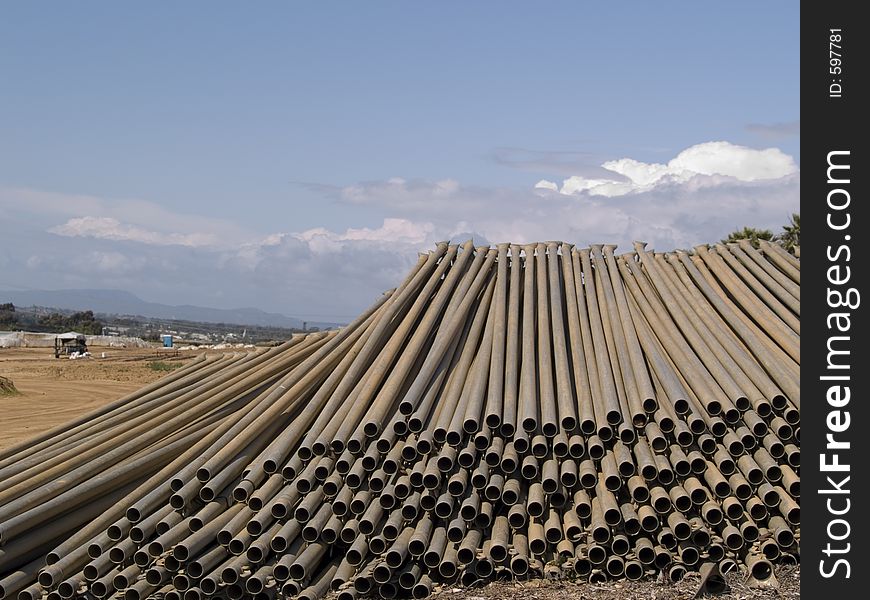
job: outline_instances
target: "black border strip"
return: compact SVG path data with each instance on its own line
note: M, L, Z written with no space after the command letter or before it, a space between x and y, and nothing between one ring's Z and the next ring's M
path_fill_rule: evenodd
M801 429L802 464L801 589L806 598L866 598L868 568L868 518L870 514L870 497L866 491L870 459L870 432L867 407L870 402L866 392L868 344L864 303L870 302L865 282L869 222L865 211L868 170L865 146L868 101L865 88L868 24L857 17L860 3L804 2L801 11L801 96L802 106L801 205L804 228L801 252L802 274L802 386ZM834 434L836 440L850 442L849 450L825 449L829 414L834 427L846 416L836 410L849 411L850 425L845 431ZM828 390L836 384L850 387L850 402L838 409L827 401ZM836 356L836 361L851 368L835 370L828 368L828 341L837 335L849 338L833 341L833 346L852 354ZM836 291L845 295L851 287L863 296L857 308L829 306L837 303ZM825 453L828 464L838 452L840 463L850 464L850 472L821 472L820 453ZM847 333L827 328L830 313L850 313L839 325L849 325ZM831 161L851 168L831 171L833 182L828 181L829 155ZM850 490L848 494L820 493L833 488L831 482ZM849 375L849 381L821 380L824 375ZM834 285L828 278L844 278L849 267L850 281ZM834 211L827 205L830 192L833 205L845 205L848 192L848 206ZM849 511L840 516L830 514L828 499L832 510L843 510L849 501ZM838 231L828 225L841 226L849 215L849 227ZM832 550L849 550L841 554L825 553L829 543ZM830 538L844 535L848 529L848 536L839 541Z

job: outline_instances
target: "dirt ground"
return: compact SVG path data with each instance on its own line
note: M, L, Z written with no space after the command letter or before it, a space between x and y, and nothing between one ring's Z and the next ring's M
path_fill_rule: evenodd
M12 380L19 393L12 395L0 394L0 450L60 424L92 411L166 375L169 371L155 369L152 365L159 362L167 365L184 364L197 355L199 351L164 351L158 348L144 349L130 349L93 347L91 359L70 360L66 358L54 359L53 348L0 348L0 375Z
M568 581L551 581L540 579L533 579L525 581L497 581L480 587L462 588L451 586L436 586L431 596L432 600L689 600L695 598L700 584L699 574L690 572L684 579L676 583L668 581L646 580L631 582L625 580L596 584ZM716 596L701 596L721 600L794 600L800 598L800 566L781 566L776 568L775 575L763 583L752 583L742 574L734 572L724 575L730 589L726 593Z

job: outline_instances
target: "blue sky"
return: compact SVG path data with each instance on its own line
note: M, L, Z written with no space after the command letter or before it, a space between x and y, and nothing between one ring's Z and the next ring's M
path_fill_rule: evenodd
M352 315L397 280L416 254L436 240L468 233L492 242L560 238L581 244L644 237L663 249L714 240L744 223L778 227L799 204L799 6L793 2L671 3L310 2L60 3L4 3L0 11L0 199L0 270L8 273L1 288L119 287L156 301L230 306L253 305L290 314ZM643 210L670 215L652 223ZM733 205L712 219L710 207ZM698 146L667 169L669 161ZM565 214L589 216L566 221Z

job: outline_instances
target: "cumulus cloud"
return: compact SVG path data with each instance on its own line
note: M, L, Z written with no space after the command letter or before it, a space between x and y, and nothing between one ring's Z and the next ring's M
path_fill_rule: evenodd
M446 187L441 181L395 179L360 183L344 187L320 188L321 192L341 202L368 206L414 223L427 223L428 239L459 239L460 232L474 232L475 239L523 243L546 239L560 239L581 244L609 241L630 248L631 240L642 239L661 249L690 246L720 239L736 228L746 225L779 229L790 213L799 210L799 171L793 159L776 148L758 150L725 142L707 142L685 149L666 164L648 163L629 158L603 162L601 169L610 177L573 176L560 184L543 179L530 191L456 183Z
M794 159L776 148L759 150L720 141L695 145L681 152L666 164L648 163L627 158L603 162L602 167L616 176L609 178L588 178L581 175L574 175L564 180L560 188L553 182L544 179L536 184L536 189L556 189L565 195L585 193L592 195L614 197L634 193L650 191L658 186L676 183L686 183L700 176L714 177L716 182L728 178L742 182L753 182L763 180L779 179L796 173L798 169Z
M273 234L259 240L247 243L237 249L222 252L220 263L223 267L251 272L276 270L281 265L296 273L314 273L325 277L324 265L339 266L341 271L348 273L350 265L359 265L359 258L365 261L367 257L378 255L378 261L362 271L394 272L394 267L404 268L418 251L428 250L436 241L434 224L426 222L414 222L408 219L386 218L379 228L349 228L340 232L330 230L326 228L314 228L299 232ZM393 255L395 260L383 260L387 255Z
M122 223L115 218L86 216L69 219L63 224L51 228L47 231L58 235L70 237L90 237L94 238L121 241L130 241L154 245L175 245L195 247L213 245L218 240L214 234L206 233L166 233L151 231L131 225Z
M427 240L435 228L431 223L415 223L407 219L393 218L385 218L381 227L377 228L348 228L344 233L335 233L323 228L310 229L299 233L298 237L309 242L314 239L322 238L334 244L350 241L361 241L394 242L420 244Z
M535 184L535 188L544 190L557 191L559 190L559 186L554 182L542 179Z

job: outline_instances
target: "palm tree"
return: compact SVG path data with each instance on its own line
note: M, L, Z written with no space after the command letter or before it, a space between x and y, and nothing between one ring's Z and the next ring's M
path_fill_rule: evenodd
M783 227L783 232L777 236L777 241L789 252L793 254L800 245L800 213L793 213L790 218L790 222Z
M771 231L766 229L759 229L751 227L744 227L731 233L721 242L726 244L729 243L736 242L743 239L748 239L755 248L759 248L759 240L775 241L775 236Z

